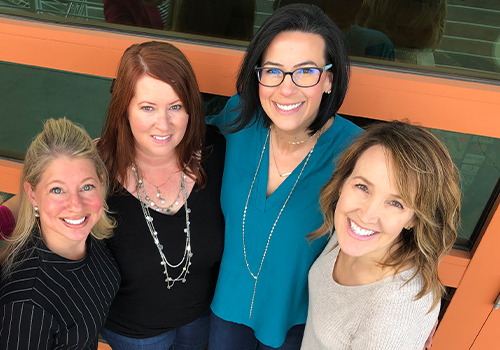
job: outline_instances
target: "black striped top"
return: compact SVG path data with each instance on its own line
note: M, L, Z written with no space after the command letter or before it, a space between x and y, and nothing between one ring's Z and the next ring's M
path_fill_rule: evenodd
M107 318L109 307L118 290L120 278L116 263L103 243L90 236L87 240L87 254L85 258L75 261L63 258L50 251L39 237L26 251L28 257L14 272L8 280L0 282L0 349L97 349L98 335Z

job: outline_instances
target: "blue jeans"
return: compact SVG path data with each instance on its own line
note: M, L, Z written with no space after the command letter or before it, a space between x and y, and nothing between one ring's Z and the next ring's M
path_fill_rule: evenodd
M123 336L106 329L102 329L101 333L102 337L106 340L113 350L204 350L208 341L210 316L210 308L197 319L190 323L154 337L140 339Z
M277 349L282 350L299 350L300 348L304 332L305 324L293 326L287 333L284 344L278 348L274 348L263 344L255 338L254 330L247 326L223 320L217 316L212 312L210 316L210 333L208 350L273 350Z

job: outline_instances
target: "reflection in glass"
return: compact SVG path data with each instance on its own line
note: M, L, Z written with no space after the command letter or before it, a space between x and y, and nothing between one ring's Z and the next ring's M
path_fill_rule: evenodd
M206 0L202 1L196 0L104 0L104 14L107 22L159 29L164 29L173 31L247 40L252 39L255 9L255 0Z
M377 30L386 34L394 45L395 61L429 66L435 66L433 53L440 44L444 31L447 7L446 0L364 0L356 20L361 26Z
M500 177L500 139L433 129L430 131L445 144L450 152L453 160L459 169L461 177L461 187L463 195L462 202L461 223L461 227L457 241L457 245L470 248L473 243L476 226Z

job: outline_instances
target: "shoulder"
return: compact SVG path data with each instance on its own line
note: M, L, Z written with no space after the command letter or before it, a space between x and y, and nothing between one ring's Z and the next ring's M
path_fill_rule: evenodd
M5 279L0 282L0 305L25 300L29 300L31 297L38 279L37 278L40 272L44 267L37 250L35 247L30 247L21 253L24 258L15 268L11 274Z
M223 109L219 113L207 116L206 119L206 123L212 125L216 125L224 133L230 129L230 125L239 115L239 108L241 103L241 99L239 95L235 94L227 101Z

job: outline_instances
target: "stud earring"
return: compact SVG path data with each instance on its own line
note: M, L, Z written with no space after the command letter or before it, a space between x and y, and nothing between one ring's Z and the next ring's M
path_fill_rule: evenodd
M39 209L36 205L34 208L35 213L34 214L35 217L39 218L40 217L39 210Z
M331 89L325 92L326 94L330 94L331 93Z

